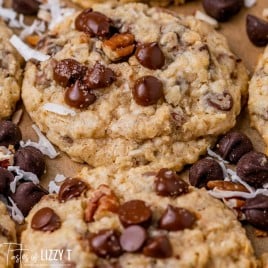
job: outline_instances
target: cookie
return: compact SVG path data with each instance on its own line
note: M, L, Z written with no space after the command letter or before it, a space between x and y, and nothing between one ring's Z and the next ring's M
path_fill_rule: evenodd
M42 62L29 62L26 67L22 95L25 106L31 117L51 141L74 160L96 166L114 164L131 167L150 163L159 167L163 166L179 169L186 164L195 162L200 154L204 153L217 135L224 133L234 126L241 107L241 96L247 95L247 73L241 61L230 52L225 38L206 24L192 17L174 16L164 11L141 4L129 4L118 6L105 5L95 5L94 11L88 10L67 19L39 42L40 51L51 55L49 60ZM91 22L94 27L90 28Z
M4 204L1 200L0 203L0 267L3 267L8 268L13 267L14 263L14 259L13 256L16 240L16 235L15 224L11 219L8 213Z
M117 172L108 168L98 168L94 170L85 169L75 178L69 178L62 184L58 195L45 196L33 209L27 218L27 228L22 235L22 245L30 251L34 249L37 254L41 252L61 250L62 258L58 254L55 263L77 267L127 267L131 268L168 267L256 267L256 262L251 245L244 230L231 211L219 201L214 199L203 189L199 190L190 186L170 170L166 169L156 171L147 166ZM51 261L43 259L39 264L50 268Z
M264 142L268 145L268 103L267 105L268 97L268 48L267 46L263 54L260 58L255 71L250 82L249 87L249 99L248 103L251 125L257 129L257 130L263 138Z
M15 106L20 97L21 84L22 76L22 71L23 59L16 50L10 43L9 40L12 35L11 29L8 29L4 22L0 19L0 30L1 28L0 35L0 100L1 106L0 115L0 119L7 118L11 115L15 108Z

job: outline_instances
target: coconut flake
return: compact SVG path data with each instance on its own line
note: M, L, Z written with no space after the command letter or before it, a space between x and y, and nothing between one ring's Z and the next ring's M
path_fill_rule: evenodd
M199 20L203 21L211 25L215 28L218 28L219 26L218 21L204 13L198 10L195 13L195 18Z
M33 59L40 61L45 61L49 59L51 57L31 48L22 41L18 36L14 35L12 35L11 39L10 37L10 42L17 50L25 60L26 61Z
M65 176L62 174L57 174L54 179L55 182L59 183L64 181L65 179L66 181L66 176Z
M48 156L48 157L52 159L58 156L59 154L55 149L54 147L46 137L42 134L40 130L36 125L32 125L32 127L36 133L39 139L38 143L28 140L25 142L21 141L20 144L21 147L31 146L36 148L40 150L43 154Z
M254 192L249 193L238 191L227 191L216 189L212 189L214 190L209 190L208 193L214 197L218 198L219 199L236 197L240 197L246 199L250 199L255 197L260 194L267 195L268 197L268 189L258 189Z
M11 214L12 219L18 223L20 224L24 221L24 217L22 213L13 200L9 197L8 198L11 204L11 206L7 205L7 207Z
M254 0L244 0L244 6L248 8L249 8L253 7L256 3L258 1Z
M213 158L215 158L222 162L227 164L228 162L224 160L221 156L216 153L209 148L207 148L207 154Z
M76 112L75 111L64 106L59 104L51 103L47 103L43 105L43 109L47 111L48 111L61 115L68 115L75 116L76 114Z
M9 20L13 21L11 20L15 20L17 13L11 9L0 7L0 17L2 17L5 21Z
M23 114L23 110L21 109L18 110L13 114L12 118L12 122L17 125L18 125L21 120Z
M58 194L60 189L60 186L57 185L54 180L53 180L49 182L48 189L49 193L51 194L55 193Z

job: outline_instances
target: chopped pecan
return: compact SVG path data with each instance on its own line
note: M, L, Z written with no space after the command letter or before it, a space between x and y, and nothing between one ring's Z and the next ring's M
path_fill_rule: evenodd
M30 35L28 36L27 36L25 40L28 44L32 46L36 46L40 40L40 36L38 35Z
M135 36L129 33L123 33L121 34L117 34L113 35L110 39L104 41L103 44L103 50L107 56L111 61L117 61L132 54L135 48Z
M212 189L216 188L220 190L231 191L248 192L248 189L247 191L246 187L239 183L235 183L230 181L226 181L216 180L214 181L210 181L207 183L207 187L210 189Z
M87 205L85 211L85 222L89 222L93 221L93 218L96 219L103 217L106 213L107 211L116 213L118 209L119 205L118 199L117 198L113 192L108 186L104 185L100 185L96 191L94 192L92 197L88 200Z

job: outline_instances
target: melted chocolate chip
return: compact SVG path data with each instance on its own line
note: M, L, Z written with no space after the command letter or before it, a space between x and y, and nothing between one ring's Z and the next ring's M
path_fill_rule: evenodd
M107 87L112 84L115 80L115 75L113 71L109 68L107 68L103 65L99 63L96 63L93 68L87 71L83 79L83 83L89 88L91 89L95 89Z
M14 177L12 173L5 169L0 167L0 194L7 195L9 191L9 187L10 183L14 180Z
M135 55L139 62L145 67L153 70L160 69L164 66L165 62L165 58L164 54L157 43L153 42L155 43L141 44L138 45L136 50Z
M133 89L133 96L136 103L142 106L147 106L155 104L163 97L163 85L161 81L155 77L153 76L144 76L136 81L135 85Z
M55 213L53 209L46 207L44 207L37 211L34 215L31 222L31 228L35 230L43 231L44 232L48 232L46 231L52 232L60 228L61 224L61 222L59 216Z
M189 185L179 177L176 173L171 170L167 169L162 169L157 173L155 183L155 190L158 195L165 196L178 196L183 194L188 193L188 189Z
M88 188L85 182L82 181L76 178L67 178L61 186L59 191L58 198L59 202L65 202L71 199L78 197Z
M268 22L257 17L252 15L247 15L246 24L247 35L252 43L257 46L264 46L268 44Z
M0 146L3 146L7 147L10 145L18 146L21 139L22 139L22 135L19 127L10 121L0 121Z
M244 206L242 207L242 211L244 211L246 218L247 221L254 226L262 230L267 231L268 231L268 196L259 194L256 197L251 199L247 199Z
M228 93L226 92L222 94L218 94L214 93L209 95L207 99L208 103L208 104L217 109L221 111L229 111L232 109L233 105L233 99L231 95Z
M126 202L120 206L118 212L120 221L124 226L135 225L140 225L147 226L149 225L151 221L152 213L149 207L147 207L144 201L140 200L133 200Z
M219 153L222 157L224 159L232 163L236 164L241 157L245 154L253 150L253 145L249 138L244 134L239 132L229 132L229 133L219 140L217 147Z
M264 185L262 184L268 183L268 159L266 155L262 153L253 151L244 155L239 161L237 165L237 173L240 178L252 186L256 188L261 187Z
M24 216L27 216L29 212L34 205L39 202L42 197L48 193L44 188L39 185L35 185L34 183L30 182L25 182L18 185L15 193L11 193L10 196L17 206L20 209Z
M140 250L144 243L147 237L147 235L146 230L142 227L138 225L132 225L124 230L120 238L120 243L123 250L127 252L136 252Z
M15 165L20 167L23 171L31 172L37 175L37 177L41 177L44 173L45 169L45 162L44 155L37 149L33 147L29 146L23 148L21 148L17 151L16 152L14 156L14 161Z
M87 9L78 15L75 21L75 27L78 31L82 31L91 36L92 37L108 37L111 33L113 29L112 20L103 14L99 12L95 12L91 9Z
M206 158L204 158L195 163L190 169L189 174L189 178L190 184L196 187L200 188L205 187L208 181L217 180L223 180L224 178L222 169L218 162L212 159Z
M13 0L12 3L12 7L16 12L21 13L25 15L36 15L39 9L39 2L35 0Z
M203 6L207 14L215 18L219 21L226 21L234 15L238 13L241 9L243 5L243 0L216 0L218 1L212 0L203 0Z
M183 230L187 228L191 228L195 223L197 219L195 215L196 214L194 214L188 210L183 208L175 207L168 205L167 209L165 211L159 221L159 228L164 229L170 231L174 231Z
M70 106L76 108L82 108L80 109L86 108L92 104L96 101L96 96L88 91L87 87L84 85L78 80L77 80L74 85L70 86L65 92L64 101Z
M162 235L164 236L158 236L151 239L148 242L143 249L143 254L150 257L157 258L168 258L172 256L172 247L170 242L167 236Z
M119 257L122 253L119 240L119 235L116 231L112 230L102 230L95 234L90 238L90 245L93 252L97 255L101 257Z
M57 63L54 68L53 72L54 80L60 85L64 87L66 87L72 85L77 80L83 77L84 74L87 68L83 66L77 61L73 59L65 59L58 62Z

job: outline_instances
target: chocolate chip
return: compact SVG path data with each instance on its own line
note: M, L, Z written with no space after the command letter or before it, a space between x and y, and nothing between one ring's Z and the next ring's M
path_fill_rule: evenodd
M268 196L260 194L260 195L255 196L257 197L251 199L247 199L244 206L240 209L245 212L246 220L255 227L265 231L268 231Z
M52 232L60 228L61 224L60 218L59 217L52 208L44 207L37 211L34 215L31 222L31 228L35 230L43 231L44 232L48 232L46 231Z
M205 187L208 181L217 180L223 180L224 178L222 169L218 162L212 159L206 158L204 158L195 163L190 169L189 174L189 178L190 184L196 187L200 188Z
M77 61L73 59L65 59L58 62L57 63L54 68L53 73L54 80L60 85L64 87L66 87L72 85L77 80L83 77L83 76L87 69L85 66L83 66Z
M96 234L92 235L90 239L90 245L93 252L100 257L119 257L122 253L119 240L119 234L114 230L101 230Z
M144 76L136 81L133 90L133 96L136 103L142 106L147 106L155 104L163 97L163 85L161 81L155 77L153 76Z
M0 194L7 195L7 194L9 191L9 187L10 183L14 180L14 177L12 173L5 169L0 167Z
M28 147L21 148L17 151L16 152L14 156L14 163L15 165L20 167L23 171L31 172L37 175L37 177L41 177L44 173L45 169L45 162L44 155L37 149L33 147L30 146L26 146Z
M240 178L252 186L256 188L261 187L264 185L262 184L268 183L268 159L266 155L262 153L253 151L244 155L239 161L237 165L237 173Z
M99 63L96 63L93 68L87 71L83 79L83 83L90 89L95 89L107 87L112 84L115 80L115 75L113 71L109 68L107 68L103 65Z
M147 207L144 201L140 200L132 200L126 202L120 206L118 212L120 221L124 226L135 225L140 225L147 226L149 225L151 221L152 213L149 207Z
M29 212L34 205L39 202L42 197L48 193L44 188L39 185L35 185L34 183L30 182L25 182L18 185L15 193L11 193L10 196L17 206L20 209L24 216L27 216Z
M165 58L164 54L157 43L153 42L154 43L142 44L138 44L135 54L136 57L141 64L145 67L153 70L160 69L164 66L165 62Z
M132 225L124 230L120 238L120 243L123 250L127 252L136 252L140 250L144 243L147 237L147 235L146 230L142 227L138 225Z
M84 32L92 37L106 37L110 35L113 27L112 22L112 20L103 14L99 12L95 12L91 9L87 9L80 13L75 20L75 26L76 30Z
M188 189L189 185L179 177L176 173L171 170L167 169L164 168L159 171L156 176L155 185L155 190L158 195L163 196L178 196L183 194L188 193Z
M172 248L171 244L169 240L166 236L162 235L163 236L158 236L150 239L143 249L143 254L150 257L157 258L168 258L172 256Z
M88 188L85 182L82 181L76 178L67 178L61 186L58 194L58 198L59 202L65 202L71 199L78 197Z
M249 14L246 19L246 26L247 34L250 40L254 45L259 46L266 46L268 43L268 22L257 17Z
M253 150L253 145L250 139L244 134L240 132L237 132L233 131L235 132L230 132L220 139L217 146L218 151L222 158L234 164L236 164L241 157L245 154Z
M212 0L203 0L203 6L207 14L215 18L219 21L226 21L240 11L243 5L243 0L216 0L218 1Z
M16 12L21 13L25 15L36 15L39 9L39 2L35 0L13 0L12 3L12 7Z
M86 108L92 104L96 101L96 96L88 91L88 88L84 85L78 80L77 80L74 85L70 86L65 92L64 101L70 106L76 108L82 108L80 109Z
M10 121L0 121L0 146L3 146L7 147L10 145L18 146L21 139L22 139L22 135L19 127Z
M207 99L208 103L208 104L217 109L221 111L229 111L232 109L233 105L233 99L231 95L229 93L225 92L223 94L219 94L215 93L210 94Z
M159 228L164 229L170 231L176 231L183 230L187 228L191 228L195 223L197 219L195 215L196 214L194 214L188 210L183 208L175 207L168 205L167 209L164 212L159 221Z

